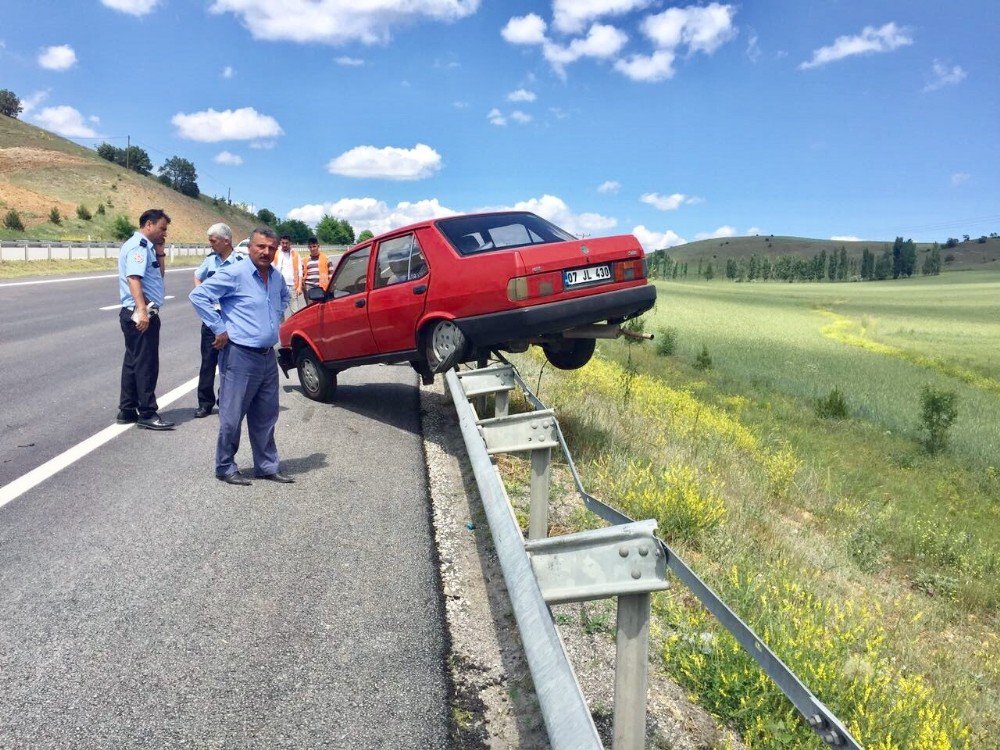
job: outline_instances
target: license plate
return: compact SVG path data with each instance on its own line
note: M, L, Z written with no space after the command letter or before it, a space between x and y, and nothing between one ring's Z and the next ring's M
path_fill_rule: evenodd
M590 283L607 281L611 279L611 274L609 265L601 265L577 269L563 271L564 287L568 288Z

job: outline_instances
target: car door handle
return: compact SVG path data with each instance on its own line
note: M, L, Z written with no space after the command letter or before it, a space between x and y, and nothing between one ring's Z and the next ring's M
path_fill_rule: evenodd
M414 287L412 291L414 295L419 295L425 293L427 289L427 284L421 284Z
M355 307L360 308L365 307L366 303L366 299L360 299L355 301Z

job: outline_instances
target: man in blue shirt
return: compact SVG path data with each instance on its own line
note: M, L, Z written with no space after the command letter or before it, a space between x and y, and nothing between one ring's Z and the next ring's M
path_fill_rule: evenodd
M188 296L201 320L215 334L214 347L219 350L219 365L221 380L219 399L219 431L216 454L216 477L233 485L249 485L251 481L240 473L235 458L239 446L243 418L246 417L256 477L288 484L294 480L280 473L274 433L279 411L277 362L273 349L278 340L278 331L289 293L280 273L271 267L278 245L277 235L270 228L260 227L252 233L248 250L250 262L238 262L221 269L193 290Z
M166 255L162 249L170 219L162 209L149 209L140 216L138 231L122 245L119 256L120 324L125 339L125 352L122 365L119 410L116 421L120 424L137 423L138 427L151 430L171 430L175 424L164 420L158 415L155 394L159 365L158 353L160 325L159 310L164 303L164 280Z
M241 260L245 257L241 252L234 250L232 242L232 229L224 223L216 223L207 230L208 239L212 251L194 273L194 285L197 287L221 269ZM215 333L202 322L201 329L201 363L198 388L198 408L195 413L195 418L204 418L211 414L216 404L215 381L215 373L218 362L219 350L214 347Z

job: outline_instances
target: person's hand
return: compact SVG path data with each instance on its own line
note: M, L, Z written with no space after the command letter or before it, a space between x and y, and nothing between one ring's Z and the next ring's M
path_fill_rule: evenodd
M216 336L213 345L213 349L220 350L226 346L229 342L228 332L224 332Z
M140 333L144 333L149 328L150 320L147 310L137 311L138 313L138 320L135 322L136 328Z

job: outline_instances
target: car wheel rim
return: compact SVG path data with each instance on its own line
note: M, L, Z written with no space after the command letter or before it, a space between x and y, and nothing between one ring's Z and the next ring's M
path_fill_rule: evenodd
M307 391L314 392L318 391L319 385L319 374L314 363L310 360L306 360L302 362L301 374L302 382Z
M457 350L458 342L457 337L458 331L456 327L453 323L445 321L435 326L432 336L432 347L435 355L439 361L443 361Z

